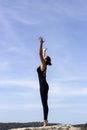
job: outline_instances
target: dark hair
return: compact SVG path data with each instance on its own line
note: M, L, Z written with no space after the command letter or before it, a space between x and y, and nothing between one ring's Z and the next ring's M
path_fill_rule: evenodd
M45 58L47 59L46 62L47 65L52 65L51 60L52 59L48 56Z

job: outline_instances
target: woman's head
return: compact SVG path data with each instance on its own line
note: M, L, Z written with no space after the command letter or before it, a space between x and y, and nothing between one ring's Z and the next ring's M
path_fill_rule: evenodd
M46 56L45 59L46 65L52 65L51 60L52 59L48 56Z

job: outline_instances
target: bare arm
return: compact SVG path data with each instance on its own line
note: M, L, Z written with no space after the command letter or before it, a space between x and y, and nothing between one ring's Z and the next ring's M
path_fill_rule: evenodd
M39 54L41 62L41 70L44 70L45 68L46 67L44 58L43 53L43 44L44 42L42 37L39 38L40 42Z
M47 48L44 48L43 51L43 56L45 59L46 55Z

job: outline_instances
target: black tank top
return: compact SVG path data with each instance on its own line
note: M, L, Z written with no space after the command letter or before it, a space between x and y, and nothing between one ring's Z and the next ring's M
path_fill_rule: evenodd
M46 74L44 73L46 70L46 68L43 72L40 67L40 65L37 69L38 76L40 84L41 85L44 83L46 83Z

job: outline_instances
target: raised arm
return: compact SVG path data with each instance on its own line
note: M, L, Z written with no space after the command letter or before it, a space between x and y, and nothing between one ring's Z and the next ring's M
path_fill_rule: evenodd
M46 69L46 62L45 62L45 57L44 56L45 54L43 53L43 43L44 43L43 38L41 37L39 38L39 41L40 41L39 56L40 56L40 60L41 60L41 65L40 65L42 71L44 71ZM44 55L43 55L44 54Z
M46 55L47 48L44 48L43 51L43 56L45 59Z
M40 43L39 54L41 62L42 63L46 62L44 61L43 50L43 44L44 42L42 37L39 38Z

